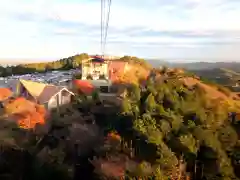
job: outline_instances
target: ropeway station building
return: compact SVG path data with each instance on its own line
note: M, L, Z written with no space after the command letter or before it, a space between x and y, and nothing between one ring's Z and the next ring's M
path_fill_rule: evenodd
M82 62L82 80L108 80L109 78L109 74L108 61L104 60L103 58L97 57L92 57L94 58L90 58Z
M81 71L82 75L81 79L75 79L73 83L73 84L85 94L90 94L94 90L92 89L97 89L102 93L114 93L118 92L119 88L119 86L117 82L118 78L117 78L119 73L124 73L129 70L128 63L123 61L119 60L119 57L114 57L110 58L108 57L103 59L103 58L96 56L94 56L82 62L82 64Z
M108 61L100 57L96 56L88 59L82 62L82 80L85 80L92 84L95 88L100 90L102 92L109 92L112 85L112 83L109 76L109 66Z

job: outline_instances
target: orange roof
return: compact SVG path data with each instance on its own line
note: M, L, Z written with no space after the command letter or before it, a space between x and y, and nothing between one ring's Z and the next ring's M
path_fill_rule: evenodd
M11 95L12 96L13 93L10 89L6 88L0 88L0 101L1 101L8 99Z
M81 92L87 95L88 95L92 94L95 88L89 81L85 80L74 80L73 83Z

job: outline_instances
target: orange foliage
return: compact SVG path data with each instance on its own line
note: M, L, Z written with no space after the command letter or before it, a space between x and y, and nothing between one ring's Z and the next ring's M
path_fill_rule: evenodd
M236 116L237 121L240 121L240 115L239 112Z
M44 115L37 112L33 112L31 113L27 112L24 114L25 113L21 114L16 114L15 117L19 126L20 127L26 129L31 129L35 127L37 123L38 124L43 124L45 123L44 116Z
M149 70L139 65L129 65L129 69L124 73L122 72L118 72L116 75L116 77L115 82L122 83L133 84L131 83L135 84L138 84L139 82L139 80L146 79L147 79L147 78L149 74Z
M11 100L5 104L5 112L8 114L14 114L24 112L32 112L36 111L35 108L35 103L32 102L25 99L25 98L20 97L12 100Z
M28 129L34 128L36 125L37 124L44 124L45 122L45 118L47 113L44 107L44 106L39 105L25 99L25 98L20 97L18 98L17 98L8 102L5 106L5 110L6 114L11 115L12 115L13 118L21 128Z
M186 178L186 180L191 180L190 175L187 175Z
M92 162L95 167L95 170L96 172L101 174L108 178L113 178L122 179L126 179L124 178L125 172L125 162L120 160L117 161L109 159L96 159Z
M110 139L120 141L121 140L121 136L115 132L110 132L109 134L108 132L107 138Z
M41 114L46 114L46 110L44 106L38 105L34 106L36 107L36 112L40 113Z
M0 101L3 101L7 99L11 96L12 96L12 91L10 89L6 88L0 88Z

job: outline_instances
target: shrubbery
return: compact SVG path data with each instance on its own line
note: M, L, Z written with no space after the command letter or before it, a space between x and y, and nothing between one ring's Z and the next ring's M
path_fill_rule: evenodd
M176 79L173 81L169 81L162 84L156 84L152 81L148 83L147 91L142 91L136 87L129 91L128 95L124 101L123 106L124 116L118 121L125 122L125 126L118 127L118 123L114 121L110 123L116 123L115 127L124 138L130 138L134 145L133 151L134 157L149 162L148 166L152 172L152 178L163 179L173 175L177 172L178 176L181 170L180 166L181 164L180 160L182 156L187 169L182 168L182 176L186 175L186 170L193 176L201 176L193 170L195 165L198 169L203 167L203 176L207 178L224 179L231 179L235 178L234 168L238 168L232 162L234 159L235 149L239 148L237 141L237 133L227 116L228 112L221 104L217 104L206 98L204 93L196 89L189 89ZM136 177L136 172L128 173L128 177L133 173ZM146 142L148 143L137 143L138 141ZM142 173L139 172L138 176L143 176Z
M156 179L163 180L184 178L188 175L192 179L201 178L223 180L239 178L239 153L240 149L239 136L240 128L239 124L231 122L228 117L229 112L222 103L207 98L201 86L188 87L174 77L172 79L159 83L149 80L143 89L135 85L128 89L120 107L110 106L90 102L85 98L76 101L74 112L68 108L68 116L62 118L58 115L52 117L51 125L48 132L43 134L36 134L34 130L24 131L15 127L7 126L1 122L0 131L1 144L10 149L3 149L2 157L8 163L7 168L0 172L0 178L4 178L2 174L24 179L51 179L55 178L62 179L102 179L118 179L122 178L129 179ZM99 101L99 94L95 93L91 95L94 102ZM14 157L22 157L17 161L23 168L16 168ZM80 115L71 117L77 110ZM0 168L5 164L0 162Z

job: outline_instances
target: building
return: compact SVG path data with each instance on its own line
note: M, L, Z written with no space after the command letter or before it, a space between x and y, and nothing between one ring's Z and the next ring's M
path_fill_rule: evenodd
M103 59L99 57L93 57L95 58L90 58L85 61L82 62L82 79L84 80L88 79L91 80L108 79L109 79L109 73L108 62Z
M74 93L70 91L65 87L48 84L40 83L27 80L19 80L18 86L16 90L18 95L24 97L29 100L33 101L39 104L46 105L44 106L48 109L58 108L57 107L67 104L71 102L74 95Z
M118 56L105 55L100 56L106 60L116 60L122 58ZM90 55L90 57L94 58L99 55Z
M109 61L108 65L109 69L109 79L114 82L115 81L117 80L117 76L120 74L122 74L126 73L129 69L128 63L123 61L115 60L113 61Z

